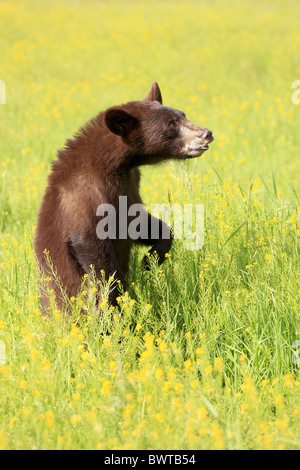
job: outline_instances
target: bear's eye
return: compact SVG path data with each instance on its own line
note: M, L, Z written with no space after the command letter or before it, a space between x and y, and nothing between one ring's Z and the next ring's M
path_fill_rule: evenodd
M176 127L176 121L172 120L170 120L168 124L169 126L169 127L173 128Z

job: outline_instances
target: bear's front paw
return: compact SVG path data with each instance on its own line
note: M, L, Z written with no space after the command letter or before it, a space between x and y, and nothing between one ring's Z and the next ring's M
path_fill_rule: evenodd
M149 271L151 268L150 256L148 256L148 252L144 257L142 261L142 265L145 270Z
M160 259L158 254L156 250L152 251L151 249L150 251L146 253L143 259L142 264L144 269L149 271L151 268L151 267L155 262L159 264L160 263Z

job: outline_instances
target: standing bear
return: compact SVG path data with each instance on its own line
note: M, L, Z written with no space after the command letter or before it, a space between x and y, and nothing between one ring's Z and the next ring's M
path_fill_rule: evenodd
M170 228L163 222L144 211L148 229L140 236L132 238L128 236L100 237L96 229L100 219L96 209L102 204L114 206L117 222L121 211L120 196L126 196L128 207L142 202L139 192L140 173L138 167L142 165L153 164L169 159L181 160L199 156L208 149L208 144L213 140L212 132L190 122L182 111L163 106L161 93L158 84L154 82L149 93L143 101L133 101L122 105L109 108L90 121L58 151L58 159L52 163L52 170L39 212L34 245L39 264L48 281L48 286L55 291L56 302L59 309L67 308L66 299L76 295L80 289L83 276L90 273L92 265L97 279L100 279L100 273L104 271L107 279L112 276L126 288L125 278L128 271L131 246L135 243L153 246L148 253L156 252L160 264L173 243ZM114 304L119 293L117 282L109 295L109 302ZM46 310L48 303L45 287L41 286L43 303ZM158 236L152 237L151 225L158 226ZM133 218L127 217L128 225ZM144 259L146 269L148 257ZM51 259L52 269L48 266ZM59 283L66 295L63 295Z

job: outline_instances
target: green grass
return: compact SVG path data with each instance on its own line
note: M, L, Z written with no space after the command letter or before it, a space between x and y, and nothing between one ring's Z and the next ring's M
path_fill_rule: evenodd
M300 43L298 30L299 6L296 1L230 2L154 2L128 1L103 2L47 2L21 1L0 2L1 52L0 80L6 81L6 105L0 105L0 339L6 346L6 364L0 365L0 449L299 449L299 364L293 363L294 343L299 337L299 182L300 170L298 125L300 108L291 102L292 82L300 76L298 54ZM185 251L183 241L177 240L164 264L148 273L141 269L142 248L133 249L127 292L120 296L119 308L114 310L104 303L102 316L97 315L92 291L82 293L72 302L74 315L66 320L54 307L51 319L41 316L37 268L32 247L34 228L50 165L58 148L88 119L110 105L145 97L153 80L159 81L165 104L185 111L189 119L214 131L215 141L203 158L180 164L175 162L142 169L142 194L145 204L169 202L205 204L205 243L200 251ZM85 303L89 314L82 319L79 312Z

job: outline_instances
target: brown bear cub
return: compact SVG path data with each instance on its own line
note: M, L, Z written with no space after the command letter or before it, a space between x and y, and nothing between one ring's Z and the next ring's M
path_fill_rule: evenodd
M152 246L149 253L156 252L160 264L173 243L170 228L163 222L144 211L144 216L147 220L148 232L136 237L123 236L109 237L100 237L96 227L100 220L97 209L100 205L111 205L115 209L117 222L121 211L120 196L127 196L127 207L142 203L139 191L140 173L138 167L142 165L153 164L169 159L176 159L180 160L199 156L208 149L208 145L213 139L211 132L190 122L182 111L163 106L161 93L158 84L154 82L148 95L143 101L134 101L118 106L111 107L87 123L58 153L58 159L52 163L52 170L39 212L34 245L39 264L46 276L51 278L49 287L54 290L58 308L67 307L64 299L76 296L81 286L83 276L90 273L92 264L97 279L100 279L100 272L104 270L107 280L111 275L126 288L125 277L128 271L130 251L133 242ZM62 287L67 297L63 296L45 257L46 250ZM118 287L114 287L109 294L109 302L115 303L118 295ZM159 228L157 237L153 237L151 229L152 223ZM43 306L48 307L47 298L42 286ZM144 262L146 269L148 257L144 257ZM130 223L133 217L128 217L126 222Z

